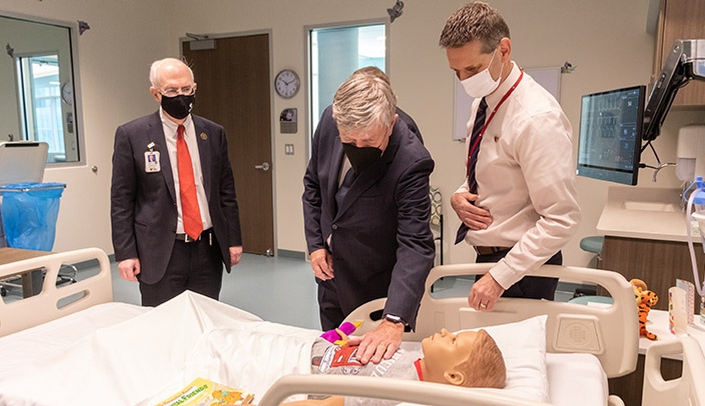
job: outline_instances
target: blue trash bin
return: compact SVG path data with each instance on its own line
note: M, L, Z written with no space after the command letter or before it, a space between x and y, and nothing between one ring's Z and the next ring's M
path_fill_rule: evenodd
M26 182L6 185L0 187L0 194L2 198L2 205L1 216L8 245L13 248L47 251L51 251L54 245L60 198L67 184L61 183L55 183Z

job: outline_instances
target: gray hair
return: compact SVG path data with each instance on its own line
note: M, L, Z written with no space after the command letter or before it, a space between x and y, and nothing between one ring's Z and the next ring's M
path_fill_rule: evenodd
M503 18L496 9L489 5L479 1L474 1L460 8L449 17L442 31L439 41L439 45L444 49L461 47L468 43L476 40L480 42L483 53L490 53L496 48L502 38L510 38L509 28Z
M368 75L375 76L383 80L387 83L390 84L389 78L382 70L375 66L367 66L358 69L354 71L352 75Z
M160 86L160 73L162 67L175 64L181 64L185 66L188 70L190 74L192 84L194 81L194 76L193 72L189 66L180 59L172 58L166 58L153 62L150 68L149 79L152 86L153 87L158 89Z
M340 131L345 132L366 130L378 125L390 125L396 112L396 99L389 82L375 75L367 74L352 74L337 90L333 98L332 114Z

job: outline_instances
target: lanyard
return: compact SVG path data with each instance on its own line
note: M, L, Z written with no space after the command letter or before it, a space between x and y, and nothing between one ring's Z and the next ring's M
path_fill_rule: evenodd
M497 105L493 110L489 117L486 121L476 139L472 142L471 146L468 150L467 166L470 162L470 158L478 147L488 126L494 117L496 113L505 100L509 97L516 88L521 81L523 77L524 72L522 68L519 78L517 80L501 99ZM469 176L469 167L466 167L466 176Z

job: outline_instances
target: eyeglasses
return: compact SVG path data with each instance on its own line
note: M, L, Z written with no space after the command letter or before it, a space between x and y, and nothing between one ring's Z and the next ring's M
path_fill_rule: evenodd
M169 97L173 97L179 95L179 94L186 95L190 95L194 93L197 86L193 85L188 85L190 86L186 86L179 88L168 88L162 91L160 91L162 95Z

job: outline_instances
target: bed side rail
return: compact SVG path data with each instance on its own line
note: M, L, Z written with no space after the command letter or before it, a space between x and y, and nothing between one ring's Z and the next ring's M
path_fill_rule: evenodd
M685 336L675 340L654 342L647 350L645 359L642 404L644 406L670 405L675 406L696 405L705 406L705 387L703 387L702 380L705 375L705 357L699 344L693 337ZM682 375L678 378L666 381L661 374L661 359L668 355L682 355L683 361Z
M41 269L46 270L41 292L34 296L7 303L0 299L0 336L23 330L87 308L97 304L113 301L112 284L110 262L106 253L98 248L86 248L77 250L50 254L6 264L0 265L0 279L17 275L24 272ZM97 259L99 266L98 274L71 284L67 284L57 287L56 283L59 272L63 264L73 264Z
M334 395L345 396L359 396L363 393L365 397L436 406L465 406L469 405L488 406L549 406L545 403L536 402L504 394L500 391L477 388L465 388L442 384L403 380L391 378L385 379L364 376L342 375L287 375L275 382L261 399L257 402L258 406L274 406L282 403L290 396L300 394Z

